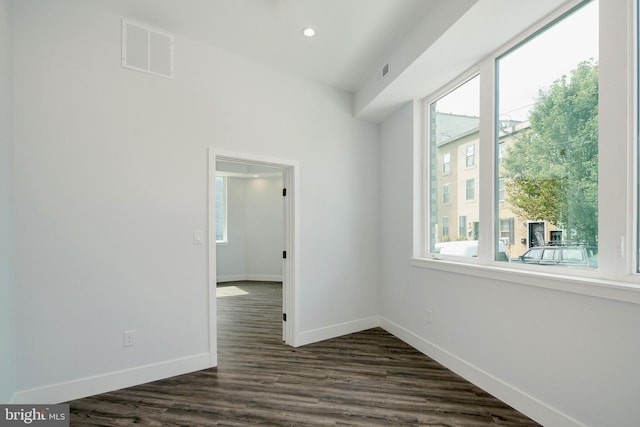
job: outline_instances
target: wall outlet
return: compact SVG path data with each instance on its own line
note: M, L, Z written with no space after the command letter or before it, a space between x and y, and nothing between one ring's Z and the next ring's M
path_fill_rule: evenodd
M433 323L432 322L433 315L431 310L427 309L429 310L426 310L426 322L429 324Z
M136 342L135 331L133 330L128 330L123 332L123 347L128 347L135 346Z

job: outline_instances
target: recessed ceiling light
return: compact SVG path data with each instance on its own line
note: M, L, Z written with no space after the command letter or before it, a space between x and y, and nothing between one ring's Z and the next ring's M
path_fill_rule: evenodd
M302 30L302 34L307 37L312 37L315 35L315 31L314 29L310 27L307 27Z

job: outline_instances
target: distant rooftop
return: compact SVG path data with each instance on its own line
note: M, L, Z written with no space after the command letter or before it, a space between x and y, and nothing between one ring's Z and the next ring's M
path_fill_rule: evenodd
M478 131L480 118L476 116L471 116L449 113L444 113L438 112L435 118L435 122L436 143L438 147ZM521 130L530 127L529 121L504 120L500 120L500 135L501 137Z

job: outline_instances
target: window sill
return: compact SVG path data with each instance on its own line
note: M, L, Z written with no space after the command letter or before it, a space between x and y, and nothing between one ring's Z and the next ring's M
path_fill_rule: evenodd
M476 263L462 262L438 259L411 258L411 266L460 274L469 276L489 279L554 290L631 303L640 304L640 285L626 282L601 279L602 278L573 276L564 274L552 273L545 271L534 271L516 268L511 268L495 265L481 265Z

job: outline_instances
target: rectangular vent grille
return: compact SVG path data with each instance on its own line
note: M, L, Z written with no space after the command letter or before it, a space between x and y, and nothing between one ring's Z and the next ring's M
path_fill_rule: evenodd
M136 24L123 20L122 23L122 67L144 72L163 77L169 78L173 78L173 57L174 37L170 35Z

